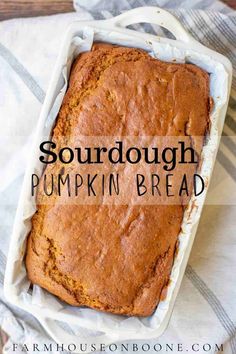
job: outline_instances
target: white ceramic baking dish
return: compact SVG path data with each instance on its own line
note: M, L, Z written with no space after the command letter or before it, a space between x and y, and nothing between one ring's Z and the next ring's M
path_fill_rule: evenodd
M62 73L65 69L65 62L75 38L82 35L85 28L87 33L93 32L94 39L123 45L139 47L150 51L152 48L156 48L155 53L160 53L159 58L169 61L173 60L193 62L209 71L215 70L211 77L211 92L215 99L215 107L211 115L212 127L210 135L211 147L203 155L203 165L201 173L209 184L226 112L231 84L232 70L231 64L227 58L205 47L199 43L187 32L176 18L168 12L156 7L144 7L131 10L109 20L97 21L76 22L71 24L66 34L41 112L37 128L31 160L26 172L15 220L8 258L4 288L6 297L9 301L32 314L38 319L49 334L57 342L66 345L73 342L78 346L76 352L79 352L79 343L101 343L108 344L118 340L157 338L163 333L169 321L189 256L194 239L205 196L205 194L195 202L195 206L185 218L182 229L182 244L175 260L171 277L172 281L167 293L167 298L159 304L156 312L151 318L132 321L110 314L102 314L90 309L79 310L71 307L66 308L54 306L52 294L49 302L44 300L44 306L40 306L32 301L32 295L28 290L30 284L25 283L24 253L26 236L30 229L29 221L32 214L31 201L29 194L29 178L36 163L38 147L45 129L51 119L51 110L56 98L62 87ZM138 32L125 27L134 23L149 23L159 25L167 29L175 36L176 40L159 37L150 34ZM96 336L90 335L85 336L77 335L69 333L58 324L56 320L72 325L77 325L90 330L104 332Z

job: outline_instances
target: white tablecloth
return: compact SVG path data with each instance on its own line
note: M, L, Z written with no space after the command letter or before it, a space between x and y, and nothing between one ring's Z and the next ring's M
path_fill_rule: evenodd
M233 88L224 130L226 138L222 140L208 197L208 202L204 209L197 235L185 275L168 329L160 339L135 342L139 344L147 343L151 346L156 343L162 343L164 349L166 343L173 344L176 352L178 343L183 343L183 353L193 353L192 344L199 343L193 348L199 349L198 353L205 353L201 344L209 344L213 347L207 352L214 353L215 344L223 344L223 353L236 353L236 219L235 183L236 177L235 169L236 93L236 13L220 2L212 0L179 0L116 1L76 0L77 13L73 13L37 18L8 20L0 23L0 167L0 241L0 326L10 337L4 348L4 353L13 353L12 343L24 344L50 342L49 338L34 318L26 313L10 305L4 297L2 285L10 236L23 175L27 160L27 151L30 146L30 138L35 127L63 36L68 24L75 20L98 18L105 18L118 14L120 11L134 7L148 5L156 5L168 8L178 17L194 37L206 45L228 56L234 67ZM135 28L154 32L160 30L154 26L144 25ZM139 348L138 352L143 353L145 349ZM154 349L150 349L148 353L155 353ZM120 348L115 353L122 353ZM28 353L33 352L30 346Z

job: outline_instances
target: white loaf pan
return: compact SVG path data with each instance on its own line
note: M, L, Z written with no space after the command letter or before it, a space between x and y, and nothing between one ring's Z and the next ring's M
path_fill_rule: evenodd
M134 9L108 20L98 21L75 22L71 24L65 37L41 112L35 137L31 160L26 172L15 220L8 258L4 287L6 298L12 303L34 315L53 339L60 344L75 343L78 347L76 352L80 352L78 344L85 343L101 343L108 344L119 340L156 338L161 335L167 326L182 279L192 246L205 197L205 193L195 201L191 212L186 212L182 226L182 231L179 236L180 242L179 250L174 262L166 299L160 302L154 314L148 318L129 318L103 313L90 309L67 306L50 294L36 287L30 292L24 264L25 241L30 228L30 219L34 211L34 203L30 196L30 177L33 171L43 171L38 161L38 147L43 137L50 136L51 127L54 121L66 88L64 80L68 78L70 65L73 58L72 53L87 50L94 40L141 48L153 53L161 60L194 63L203 68L210 73L210 93L214 100L214 108L211 114L211 128L209 140L203 150L201 176L209 183L217 151L226 112L232 76L232 69L231 64L227 58L205 47L192 38L173 15L157 7L144 7ZM149 23L159 25L167 29L175 36L176 40L173 40L131 30L125 27L137 23ZM70 333L54 320L61 321L75 328L80 327L78 335ZM90 329L85 335L82 328ZM95 337L93 331L101 331ZM85 39L79 39L85 35Z

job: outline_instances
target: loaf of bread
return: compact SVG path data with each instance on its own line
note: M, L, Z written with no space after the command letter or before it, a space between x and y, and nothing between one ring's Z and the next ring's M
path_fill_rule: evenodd
M86 306L99 310L126 315L148 316L152 314L159 302L164 289L168 284L184 213L184 205L76 205L60 201L56 196L52 203L39 205L32 219L32 228L27 241L26 266L29 280L47 290L69 304L75 306ZM94 45L91 51L79 55L72 67L68 88L53 130L53 141L57 142L62 135L67 138L74 134L86 136L175 136L204 137L209 127L209 75L195 65L162 62L153 58L144 51L134 48L122 47L98 43ZM53 166L49 165L45 170L61 171L63 164L58 160ZM200 157L202 146L197 146L197 152Z

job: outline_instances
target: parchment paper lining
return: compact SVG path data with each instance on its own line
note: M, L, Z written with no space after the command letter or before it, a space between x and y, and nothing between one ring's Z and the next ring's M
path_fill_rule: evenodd
M29 281L28 281L24 264L25 241L30 228L30 219L35 211L35 203L31 200L30 191L24 190L25 203L22 213L21 226L18 232L18 240L15 255L8 255L14 257L11 262L17 265L12 282L12 289L13 295L17 296L20 301L26 304L33 304L42 309L48 308L52 312L57 313L57 320L68 322L68 315L76 318L78 325L83 318L82 324L86 324L86 328L101 330L111 329L115 331L119 328L120 333L130 331L140 333L140 338L144 337L146 333L155 329L162 323L168 310L169 305L177 280L180 275L180 266L185 254L186 248L188 244L192 229L199 219L202 205L205 197L205 192L199 198L193 198L185 214L182 226L182 230L179 236L179 249L174 262L167 293L166 299L160 302L153 316L148 318L126 317L103 313L87 308L77 308L68 306L49 293L37 286L33 286L33 292L29 291ZM201 175L207 182L212 171L215 153L217 149L218 140L218 135L217 118L227 99L227 74L222 64L207 56L187 49L182 50L165 43L151 42L151 41L142 46L152 56L165 61L187 62L195 64L204 69L210 73L210 93L214 101L214 108L211 114L211 131L208 139L208 143L204 146L202 154L202 164ZM130 46L132 47L136 46L140 47L139 41L132 38L120 36L116 33L103 30L99 31L95 31L91 28L87 27L78 36L74 37L65 59L55 99L49 115L44 123L41 136L49 136L66 90L72 60L80 53L91 49L93 41L101 41ZM42 170L42 165L38 160L36 154L31 167L31 173L40 173ZM70 328L75 329L73 324ZM40 135L37 140L40 141Z

